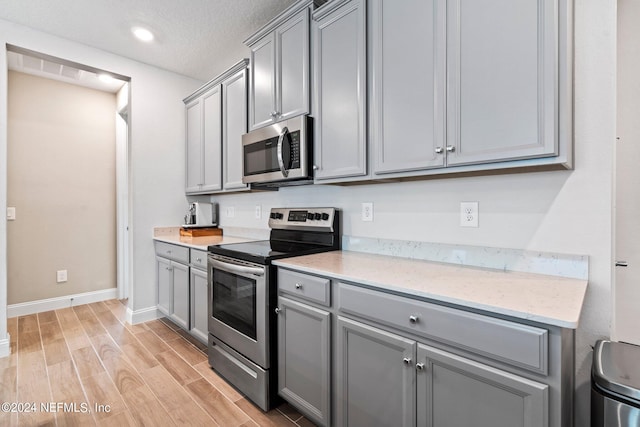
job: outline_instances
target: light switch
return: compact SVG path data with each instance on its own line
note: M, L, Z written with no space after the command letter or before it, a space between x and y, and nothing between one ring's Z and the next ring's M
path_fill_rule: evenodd
M14 207L7 207L7 220L15 220L16 218L16 208Z

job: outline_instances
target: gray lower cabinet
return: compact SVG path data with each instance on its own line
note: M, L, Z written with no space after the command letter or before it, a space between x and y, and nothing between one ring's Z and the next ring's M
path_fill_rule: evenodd
M162 313L170 318L185 329L188 328L189 310L189 266L156 255L156 274L158 298L158 308Z
M461 426L488 427L531 427L548 425L548 386L506 372L429 346L418 343L416 364L417 380L417 425L432 427Z
M207 252L202 250L194 249L179 245L155 241L156 259L157 309L186 331L204 343L208 343L208 291L207 268Z
M410 339L342 317L337 318L337 354L336 367L337 419L336 426L364 426L368 427L379 426L414 426L416 418L415 405L415 382L416 372L413 367L416 342Z
M504 427L569 427L573 425L573 331L469 311L459 307L446 306L407 295L390 294L382 290L304 272L278 268L278 387L280 395L318 425L355 426L415 426L444 427L455 426Z
M187 330L189 326L189 267L190 266L171 261L172 291L173 307L169 317L177 324Z
M157 306L159 311L163 313L164 315L169 316L171 312L172 298L172 275L170 270L171 266L171 261L163 257L156 256L156 275L158 298L158 302Z
M278 390L280 395L289 402L302 410L307 417L317 424L323 426L330 425L330 313L295 301L288 298L278 297L279 314L278 319Z
M191 267L190 276L190 301L191 305L190 316L190 327L189 332L203 343L207 343L208 337L208 290L207 271Z

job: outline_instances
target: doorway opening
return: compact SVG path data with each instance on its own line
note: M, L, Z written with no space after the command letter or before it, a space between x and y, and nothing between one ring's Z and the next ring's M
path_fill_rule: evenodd
M22 242L21 236L34 232L32 227L41 229L43 239L64 235L64 245L60 244L60 252L76 253L74 262L91 262L99 256L87 253L103 244L115 252L110 268L116 273L105 274L100 266L95 268L95 277L91 277L92 269L82 268L83 279L100 292L88 292L71 281L78 278L71 269L67 272L63 263L60 270L49 265L41 291L32 298L34 305L23 309L35 312L59 307L67 296L81 295L87 298L96 298L108 294L121 299L129 299L131 287L131 243L129 238L130 210L130 168L129 164L130 142L130 78L114 73L15 46L7 45L7 60L10 76L22 83L21 87L32 92L18 109L22 109L26 121L14 121L13 140L9 137L9 144L23 151L18 158L26 168L31 169L30 154L26 148L25 134L52 155L49 159L41 153L34 157L33 167L37 168L36 156L46 173L43 180L42 172L37 180L30 181L26 173L16 174L24 181L18 184L30 192L30 208L25 210L13 204L9 192L8 207L16 208L13 238L8 234L7 246L21 249L26 245L38 245L38 241ZM74 221L56 221L45 208L37 212L37 206L46 199L56 204L56 197L67 204L66 211L85 224L84 232L74 230ZM25 295L11 299L12 287L25 278L17 277L43 264L39 261L28 270L25 266L8 273L9 318L12 316L12 305L29 306ZM93 231L90 227L92 216L100 213L100 198L93 197L105 189L113 194L105 196L112 199L104 209L112 216L103 227L97 221ZM53 187L46 188L46 174L53 180L64 173L65 165L81 173L74 179L66 178L68 184L55 190L56 195L52 198ZM61 95L64 100L48 98L47 93L62 94L67 87L75 99L104 99L108 101L87 102L86 112L82 106L66 104L67 94ZM111 182L106 185L83 182L92 180L101 168L100 155L111 170ZM101 119L94 122L109 123L108 138L100 134L100 127L89 128L98 114ZM52 111L50 122L43 121L29 109L44 111ZM17 234L19 220L28 221L31 214L31 222ZM47 89L46 94L34 91L31 85ZM66 147L67 135L76 145ZM82 155L76 157L73 149L82 148ZM108 229L111 236L105 240L101 238ZM66 150L62 155L57 149L58 145ZM64 230L56 229L58 224L64 224ZM7 180L12 181L10 166ZM105 145L112 138L111 148ZM55 250L50 251L50 258L54 257ZM82 303L82 298L76 298L76 303ZM59 162L52 167L47 163ZM20 311L14 315L28 314ZM50 308L42 302L50 302ZM74 305L72 297L69 305Z

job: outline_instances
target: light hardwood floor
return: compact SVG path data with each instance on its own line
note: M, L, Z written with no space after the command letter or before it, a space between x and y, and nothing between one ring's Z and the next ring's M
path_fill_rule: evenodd
M208 365L206 348L170 321L162 319L131 326L124 321L126 308L118 299L8 319L8 328L11 338L11 356L0 359L0 426L68 426L213 426L309 426L314 425L286 403L265 414L214 372Z

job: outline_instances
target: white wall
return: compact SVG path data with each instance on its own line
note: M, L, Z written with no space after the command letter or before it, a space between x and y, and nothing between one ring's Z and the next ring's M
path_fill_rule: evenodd
M609 336L611 316L613 144L615 140L615 45L616 7L614 0L575 0L575 170L457 178L434 179L420 182L394 183L359 186L313 186L284 188L276 193L267 192L218 196L211 198L220 203L221 226L253 226L266 228L266 215L259 221L254 219L254 206L260 204L264 214L273 206L335 206L344 209L343 233L347 235L510 248L588 255L590 264L589 286L576 341L576 362L578 395L576 426L589 425L589 372L591 365L591 345L599 338ZM459 201L479 201L479 229L459 227ZM374 202L374 222L365 223L360 220L360 202ZM235 218L225 217L227 206L235 206Z
M132 210L131 236L132 240L133 290L129 303L132 310L140 310L155 306L156 293L154 282L154 253L152 241L152 227L159 225L174 224L183 216L186 203L184 192L184 107L181 100L203 83L198 81L63 39L32 30L0 19L0 172L0 211L6 212L6 203L7 89L6 43L10 44L112 72L131 78L131 108L130 113L131 135L130 146ZM0 223L0 342L6 338L6 221Z

